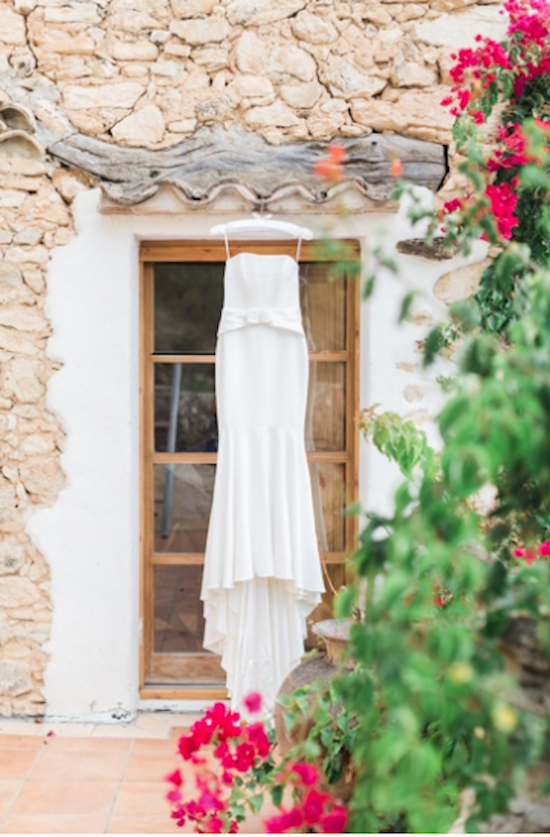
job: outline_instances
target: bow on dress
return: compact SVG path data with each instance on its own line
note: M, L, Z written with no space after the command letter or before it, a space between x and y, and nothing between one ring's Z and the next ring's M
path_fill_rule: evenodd
M270 308L260 309L256 308L242 309L231 308L224 309L218 330L218 336L227 332L252 325L269 325L303 334L301 314L300 309L280 309Z

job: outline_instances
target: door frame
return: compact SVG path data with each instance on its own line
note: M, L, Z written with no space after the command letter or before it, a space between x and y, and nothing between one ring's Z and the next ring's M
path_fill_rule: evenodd
M150 362L154 351L154 319L154 264L160 262L226 262L224 241L193 240L142 241L140 247L140 434L140 604L139 695L143 699L180 700L206 700L227 698L226 688L188 685L149 685L145 683L148 665L153 646L154 619L152 595L146 595L152 588L154 534L150 509L150 499L153 495L153 462L161 463L163 454L153 454L154 420L152 407L154 390L154 363ZM348 280L346 299L347 346L344 352L346 362L346 493L348 502L356 501L358 488L359 434L359 344L360 281ZM339 239L338 243L346 246L346 259L333 244L315 241L302 243L300 261L338 262L357 261L360 257L360 247L357 239ZM231 241L231 254L251 252L261 255L295 255L295 240ZM345 518L345 554L322 555L323 563L344 565L354 547L357 531L357 517L351 515ZM342 463L342 455L328 451L315 453L316 461ZM309 354L311 359L338 360L338 352L323 351ZM193 454L175 454L169 457L190 463ZM163 559L162 564L170 564L169 554ZM143 626L153 626L153 630L145 630Z

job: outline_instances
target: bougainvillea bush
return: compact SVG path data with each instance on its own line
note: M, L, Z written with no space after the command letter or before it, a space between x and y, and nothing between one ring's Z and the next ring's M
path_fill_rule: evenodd
M466 242L473 230L479 228L482 235L494 244L501 245L503 240L528 243L531 261L544 267L550 258L550 238L548 227L547 190L544 173L545 149L550 133L550 7L547 0L509 0L503 6L510 19L506 42L499 43L487 37L478 36L476 49L462 49L455 55L456 64L450 72L454 83L452 94L443 102L457 118L454 129L458 150L466 154L467 160L462 167L471 184L470 192L447 203L444 212L453 216L450 239L456 234ZM477 299L483 328L501 334L518 316L521 310L514 302L519 284L529 269L520 259L511 264L508 251L504 248L483 275ZM493 130L486 124L497 106L500 111L496 133L489 151L486 144ZM537 140L529 131L529 124L539 128Z
M453 312L462 338L456 377L447 403L437 420L443 444L437 456L410 424L390 415L366 416L366 431L378 446L399 464L406 479L396 493L394 514L382 516L366 513L354 565L357 582L342 593L337 605L340 616L363 610L367 615L352 628L351 649L358 667L338 681L344 706L357 714L359 725L353 756L358 778L350 808L350 831L446 832L459 812L461 796L468 789L476 794L465 814L468 830L475 830L494 813L505 811L521 784L527 766L543 758L548 744L548 719L522 708L516 683L507 672L501 649L514 618L530 618L542 653L550 654L549 522L550 516L550 277L548 266L550 231L550 170L548 101L550 85L550 5L542 0L511 0L504 5L510 17L509 37L501 44L479 37L475 49L459 51L453 75L456 87L444 106L455 109L455 138L465 161L459 166L472 187L431 218L430 235L442 234L446 243L467 252L473 239L486 238L497 252L474 301L458 305ZM426 363L430 363L441 342L437 328L426 342ZM489 514L478 512L480 493L493 496ZM495 137L492 146L487 124L490 116Z
M166 796L172 807L171 816L180 827L190 823L198 833L237 833L247 814L259 814L268 795L279 810L277 814L265 819L267 833L303 832L312 833L342 833L347 823L347 810L320 784L319 768L290 753L285 759L274 760L274 738L272 729L260 720L253 722L242 720L239 713L232 711L222 703L216 703L206 711L205 716L193 724L189 733L179 738L178 749L184 761L193 767L183 774L179 768L165 778L171 787ZM245 699L247 712L253 716L261 711L261 696L254 692Z

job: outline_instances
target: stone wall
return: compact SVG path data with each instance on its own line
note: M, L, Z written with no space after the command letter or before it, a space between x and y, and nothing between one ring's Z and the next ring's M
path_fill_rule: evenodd
M47 657L43 647L48 635L51 610L48 565L25 533L25 524L35 508L53 503L65 481L58 459L63 447L63 429L46 404L46 385L57 364L44 352L50 331L46 311L46 268L52 251L68 242L73 234L71 203L77 192L92 185L84 175L61 167L43 151L48 143L78 131L124 145L163 148L176 144L204 124L243 124L274 145L286 141L363 135L372 131L400 133L431 141L450 143L450 116L438 105L445 92L452 49L469 44L477 31L499 37L505 25L494 0L401 0L309 0L35 0L5 0L0 6L0 252L0 424L1 430L0 523L0 715L43 713L42 686ZM451 278L442 284L442 293L454 295ZM457 186L453 174L447 188Z

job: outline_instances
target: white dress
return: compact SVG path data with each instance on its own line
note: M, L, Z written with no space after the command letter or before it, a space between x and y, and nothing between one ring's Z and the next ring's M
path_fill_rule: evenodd
M208 533L201 597L204 602L205 628L204 647L221 656L233 708L243 711L242 698L254 690L263 695L265 712L270 712L282 681L303 655L307 616L320 601L324 586L316 537L311 485L303 440L308 383L308 356L299 303L298 262L290 256L243 253L228 258L224 278L224 305L219 326L216 353L216 394L219 435L219 449L212 507Z

